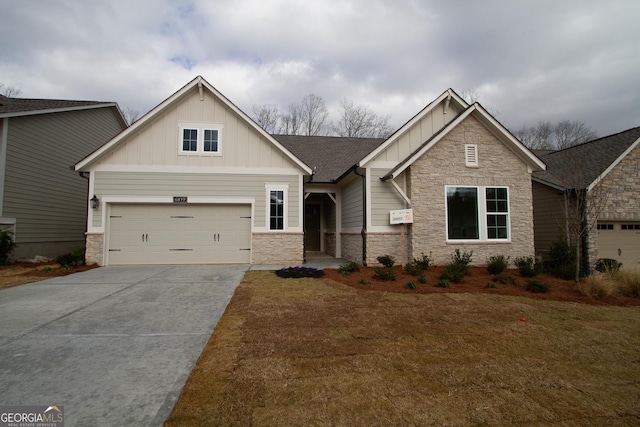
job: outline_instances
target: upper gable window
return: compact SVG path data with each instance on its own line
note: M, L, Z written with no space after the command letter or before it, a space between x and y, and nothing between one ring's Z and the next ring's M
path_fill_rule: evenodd
M179 125L179 154L188 155L199 155L203 154L210 155L221 155L221 148L222 124L185 124Z

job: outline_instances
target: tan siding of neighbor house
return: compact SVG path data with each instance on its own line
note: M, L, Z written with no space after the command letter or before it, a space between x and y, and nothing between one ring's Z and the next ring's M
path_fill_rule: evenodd
M106 170L111 166L182 167L207 169L216 168L296 168L293 162L234 112L208 91L204 91L204 98L202 102L196 87L183 101L168 107L159 114L157 118L139 129L123 141L110 153L102 157L95 165ZM221 133L221 155L197 154L179 154L179 123L192 124L215 124L224 126Z
M69 167L96 149L121 131L123 127L113 108L94 109L10 118L4 183L5 182L2 216L17 218L16 229L16 239L18 246L15 253L16 257L37 255L26 252L39 250L33 244L37 243L53 249L52 242L70 242L77 247L83 246L86 223L87 195L88 182Z
M564 204L559 190L547 186L536 182L532 182L533 204L533 208L535 221L534 226L534 235L536 256L540 257L544 259L548 256L548 252L551 244L563 235L565 228L563 212L564 212Z
M414 254L431 254L436 264L449 263L451 254L458 248L464 251L473 251L473 264L483 265L491 255L510 255L512 259L518 256L534 256L534 249L531 181L527 166L479 122L470 116L448 134L410 167L411 196L414 213L414 223L412 227L412 249ZM510 242L490 242L466 243L446 241L446 214L445 185L494 186L508 186L510 199ZM473 168L465 166L464 144L478 144L479 168Z
M429 139L438 131L454 119L460 111L456 110L453 105L450 105L445 115L444 104L442 104L435 106L433 110L427 114L415 125L407 132L404 133L398 138L385 150L376 157L376 161L389 161L400 162L421 146L425 142Z
M265 183L280 185L284 184L288 185L288 227L300 227L299 208L300 210L299 185L300 180L298 175L263 175L259 174L249 175L231 174L163 173L115 172L100 172L96 172L94 188L95 192L102 197L109 196L135 196L139 197L170 196L211 197L234 199L243 198L254 198L254 227L266 227L266 218L267 190ZM102 226L101 221L102 204L99 209L94 212L92 225L97 228Z

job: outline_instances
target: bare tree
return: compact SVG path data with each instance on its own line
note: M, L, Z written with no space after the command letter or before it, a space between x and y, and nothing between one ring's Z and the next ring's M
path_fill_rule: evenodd
M7 85L4 83L0 82L0 95L2 95L8 98L14 98L19 96L22 92L22 90L12 85Z
M308 94L303 98L299 108L301 123L301 130L304 136L313 136L324 135L327 133L328 127L325 123L328 116L328 112L323 98L314 94Z
M514 133L529 149L553 150L568 148L568 147L592 140L597 138L597 133L585 125L584 122L577 121L563 120L554 124L550 122L539 122L533 127L524 126L519 130Z
M134 110L128 107L127 106L123 112L122 112L125 119L125 120L129 126L136 122L140 117L140 113L138 110Z
M278 107L275 105L264 104L262 105L254 105L252 109L253 113L252 117L255 122L259 125L266 131L272 134L276 132L279 128L280 121L281 117Z
M291 104L288 108L287 112L280 116L280 124L279 133L286 135L299 135L302 123L300 109L299 105L295 104Z
M373 138L385 138L389 136L393 130L389 124L390 116L379 116L366 106L360 105L356 105L351 101L345 98L340 103L341 110L339 120L337 124L333 126L334 132L343 137L355 137L362 138L366 137Z

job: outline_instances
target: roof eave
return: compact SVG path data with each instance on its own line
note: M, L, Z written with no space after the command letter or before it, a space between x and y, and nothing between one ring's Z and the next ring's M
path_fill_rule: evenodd
M16 112L4 113L0 113L0 118L4 118L19 117L36 115L56 113L65 112L86 110L102 108L109 107L115 107L119 110L117 103L100 103L100 104L70 107L57 108L37 110L32 110ZM122 118L122 114L120 111L120 115Z
M587 191L591 191L599 182L607 176L610 171L614 168L634 149L640 144L640 138L638 138L613 162L592 182L586 187Z

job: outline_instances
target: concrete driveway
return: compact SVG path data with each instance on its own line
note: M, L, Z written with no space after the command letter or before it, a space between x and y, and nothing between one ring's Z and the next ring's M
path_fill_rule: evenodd
M0 291L0 405L56 405L64 407L65 425L72 426L161 425L172 409L191 370L202 351L233 293L249 265L228 266L158 266L108 267L11 288Z

